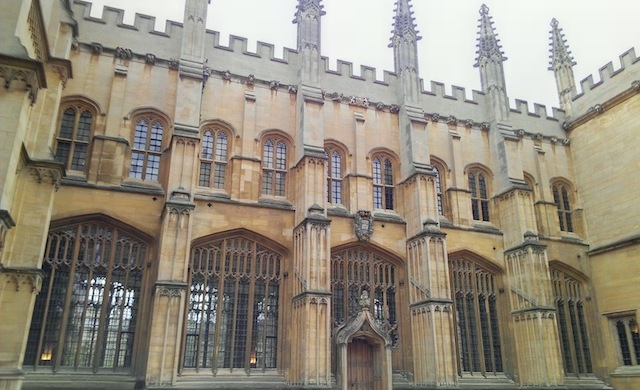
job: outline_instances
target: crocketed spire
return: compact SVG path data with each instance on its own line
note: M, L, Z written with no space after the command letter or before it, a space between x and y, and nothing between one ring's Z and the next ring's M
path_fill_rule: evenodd
M409 38L414 42L421 39L417 30L417 26L414 21L412 6L410 0L397 0L394 6L396 6L391 40L389 47L392 47L397 44L399 38Z
M560 28L557 19L553 18L551 23L550 40L550 65L549 70L557 70L559 67L564 66L572 67L576 64L567 44L562 28Z
M478 38L478 48L476 62L474 66L478 67L483 62L489 59L493 59L502 62L507 60L497 37L493 24L492 18L489 14L489 8L487 5L483 4L480 9L479 29Z
M324 6L321 4L323 0L298 0L298 4L296 7L297 9L293 23L299 23L301 20L301 15L306 14L310 14L316 17L322 16L326 14L323 10Z

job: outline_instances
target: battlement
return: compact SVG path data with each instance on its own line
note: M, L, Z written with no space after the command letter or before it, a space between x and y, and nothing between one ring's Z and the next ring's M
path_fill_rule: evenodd
M587 110L594 105L603 102L630 87L633 81L640 79L640 58L636 57L635 49L631 48L619 56L620 68L614 68L614 64L610 62L600 68L598 73L599 77L599 81L595 81L593 73L580 81L580 92L575 91L573 101L575 106L574 111L575 116L579 115ZM615 78L615 82L608 82Z

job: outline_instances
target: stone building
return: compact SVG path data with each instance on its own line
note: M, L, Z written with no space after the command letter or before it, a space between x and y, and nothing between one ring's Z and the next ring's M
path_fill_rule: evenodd
M391 42L396 68L377 81L374 69L339 62L337 71L330 70L320 48L322 0L300 0L295 13L298 46L279 59L270 45L259 43L255 53L247 51L247 41L232 36L228 47L220 45L217 32L205 30L208 0L187 0L183 23L168 22L165 31L154 31L154 18L137 14L133 26L122 24L122 11L106 7L100 20L89 16L89 3L76 0L10 0L0 4L0 76L5 86L0 91L0 389L281 389L519 388L640 389L640 342L636 288L640 283L638 177L640 141L640 62L632 49L601 69L598 83L588 76L577 89L572 69L574 62L557 21L551 22L551 70L556 77L561 109L529 111L524 100L509 105L501 48L487 6L480 8L477 63L483 87L469 96L456 86L448 96L442 83L422 84L417 64L417 32L409 0L397 0Z

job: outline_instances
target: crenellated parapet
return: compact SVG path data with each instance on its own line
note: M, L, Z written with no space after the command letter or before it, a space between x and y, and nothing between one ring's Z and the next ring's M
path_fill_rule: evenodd
M594 75L590 75L580 81L580 92L573 97L573 102L574 112L571 118L575 119L586 114L591 110L598 111L598 106L624 92L638 84L640 80L640 58L636 56L635 48L631 48L619 56L619 67L614 67L613 62L610 62L600 68L598 75L599 81L594 81Z

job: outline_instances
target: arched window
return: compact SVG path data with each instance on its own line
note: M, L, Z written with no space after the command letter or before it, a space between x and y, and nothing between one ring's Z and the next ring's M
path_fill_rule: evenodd
M199 186L208 187L216 189L224 189L227 163L228 153L228 137L227 133L219 129L206 129L202 137L201 144Z
M262 179L262 194L266 195L281 196L286 196L287 156L287 146L283 140L276 138L267 138L263 144Z
M473 219L479 221L483 221L487 222L490 221L489 204L489 200L488 196L489 192L486 174L479 170L473 170L468 173L469 187L471 194L472 209Z
M640 327L635 316L635 314L615 319L615 330L617 335L619 346L620 355L622 359L622 363L626 366L636 366L640 365Z
M253 240L237 235L207 242L193 247L189 269L189 298L186 310L186 331L184 335L183 368L209 368L213 371L222 368L264 369L276 367L277 361L280 270L282 255Z
M134 355L134 342L140 308L143 277L148 255L148 245L140 238L108 223L97 220L78 223L50 230L44 257L43 269L45 276L41 293L37 296L25 356L25 365L52 367L55 372L59 367L80 368L131 368Z
M571 206L568 187L561 183L553 185L552 190L554 199L554 203L556 204L560 227L560 231L573 232L574 230Z
M445 212L444 199L443 189L445 188L445 183L443 175L445 171L441 164L431 161L433 172L435 176L435 184L436 196L437 208L438 214L444 216Z
M152 117L143 117L136 120L129 176L132 178L153 181L157 181L159 176L160 165L162 150L164 125L159 120Z
M554 296L557 312L557 321L561 344L565 373L575 375L593 373L587 328L584 287L580 281L558 269L551 268Z
M396 297L399 274L397 268L393 263L373 252L365 250L360 247L356 247L339 251L332 254L331 267L333 311L333 322L334 326L342 325L350 318L360 312L359 299L363 290L367 290L371 299L371 312L378 321L389 324L392 337L397 342L396 328L397 324L397 302Z
M342 204L342 194L343 186L342 188L343 175L342 154L336 149L330 147L326 149L325 154L328 160L326 167L326 175L327 185L326 189L327 193L327 202L334 204Z
M472 261L461 258L450 260L450 266L458 340L458 351L461 371L482 373L483 375L499 373L503 371L501 346L497 302L497 292L498 288L495 274Z
M383 157L374 157L372 166L373 176L373 197L374 209L390 210L394 210L394 190L393 167L393 163L389 158Z
M88 154L89 144L91 138L94 119L94 115L92 111L82 105L70 105L63 111L58 133L55 155L56 161L65 164L66 169L74 171L84 171Z

